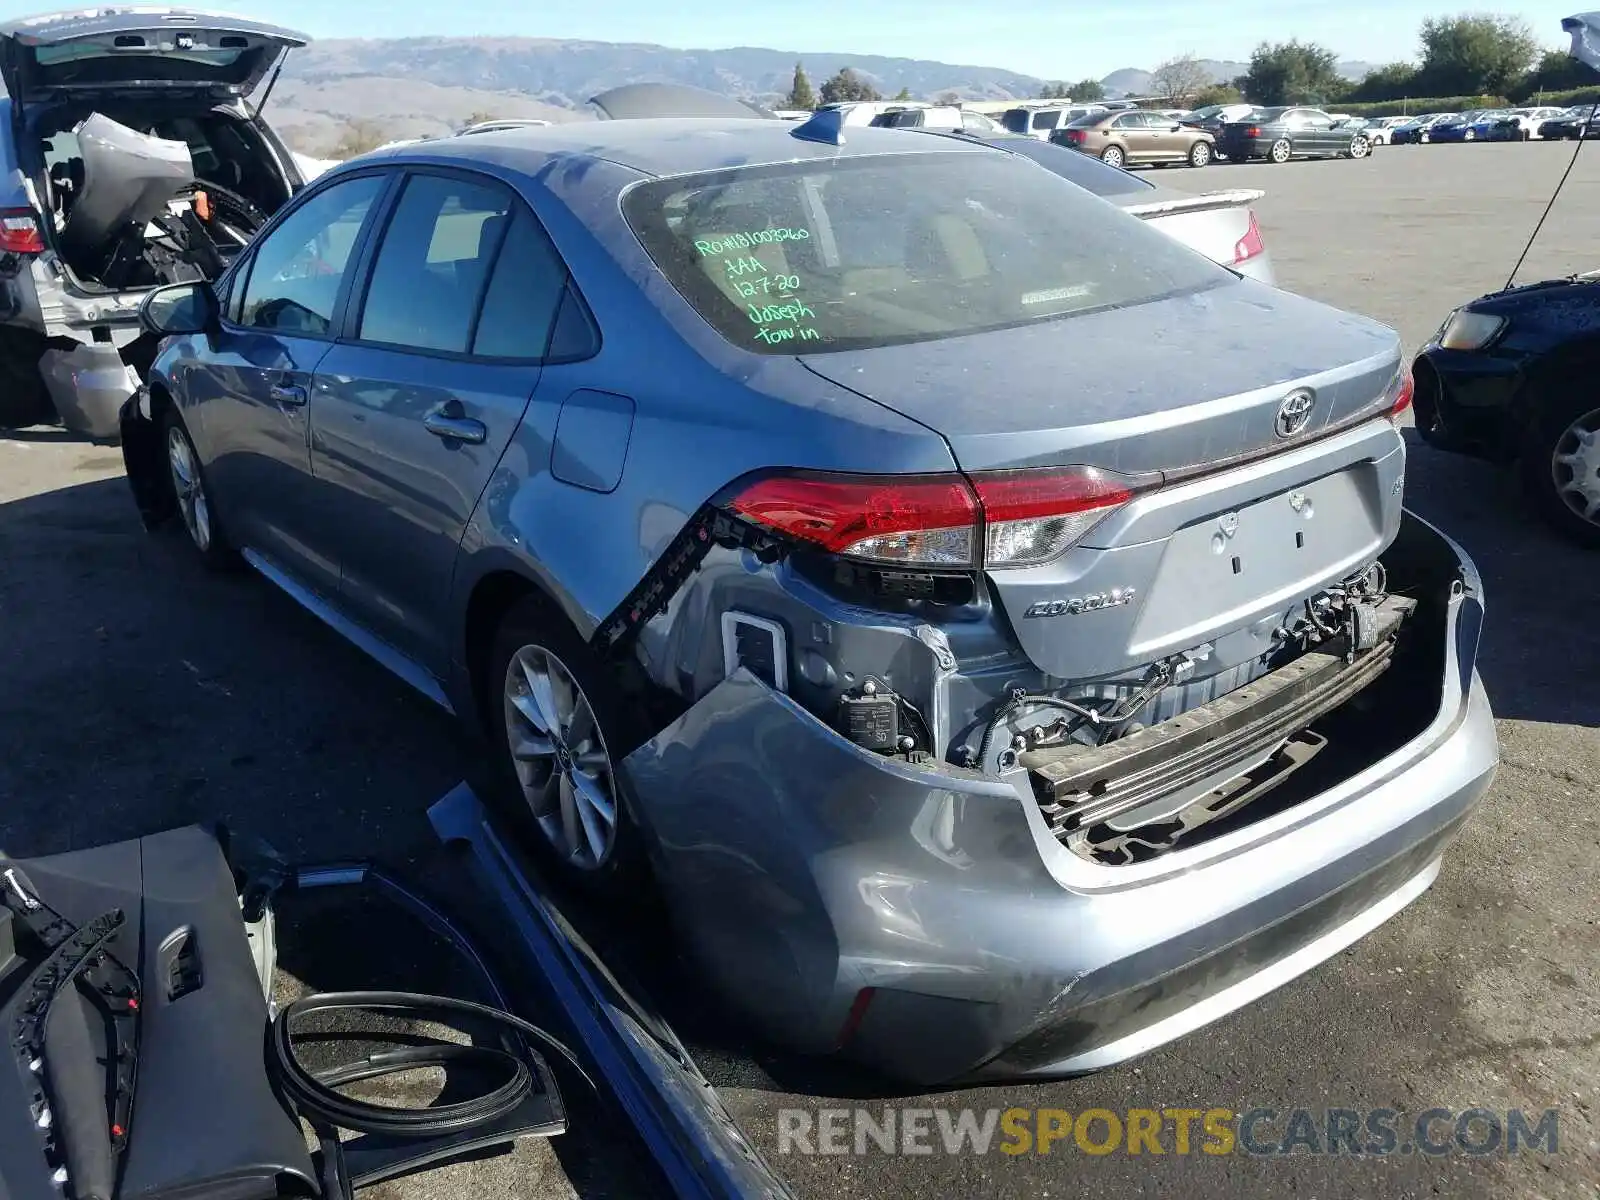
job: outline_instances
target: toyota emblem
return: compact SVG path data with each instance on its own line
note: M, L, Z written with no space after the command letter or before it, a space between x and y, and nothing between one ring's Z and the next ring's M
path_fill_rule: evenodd
M1289 393L1280 403L1275 418L1275 433L1280 438L1291 438L1303 432L1309 425L1315 401L1314 393L1306 388Z

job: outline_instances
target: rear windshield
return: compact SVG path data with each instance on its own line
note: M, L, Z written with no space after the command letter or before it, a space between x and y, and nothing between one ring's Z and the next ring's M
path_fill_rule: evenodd
M674 177L635 185L624 194L623 213L653 261L701 316L737 347L757 353L804 354L932 340L1059 320L1091 311L1136 305L1233 281L1233 274L1060 177L1005 154L905 154L826 159Z

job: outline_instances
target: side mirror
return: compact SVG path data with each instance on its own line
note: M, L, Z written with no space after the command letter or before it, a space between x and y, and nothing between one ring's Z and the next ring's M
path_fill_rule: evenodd
M1170 132L1181 132L1185 127L1181 122L1175 122L1170 127Z
M161 336L201 333L215 328L219 318L219 305L215 292L208 281L170 285L148 293L138 311L139 322L146 331Z

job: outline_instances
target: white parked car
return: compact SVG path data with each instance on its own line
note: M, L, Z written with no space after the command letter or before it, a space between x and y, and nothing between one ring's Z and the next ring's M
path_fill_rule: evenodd
M890 109L875 116L870 123L876 126L949 130L959 130L982 135L1002 132L1001 126L984 114L970 111L954 106L937 105Z
M1008 132L1047 141L1056 129L1065 127L1074 120L1090 114L1109 111L1108 105L1098 104L1081 104L1075 105L1044 104L1040 105L1023 105L1007 110L1000 119L1001 126Z
M1410 122L1413 118L1401 116L1391 116L1368 120L1366 128L1369 144L1375 146L1392 144L1393 132L1398 126Z
M933 107L924 101L843 101L820 105L817 111L838 111L842 113L845 126L860 126L871 125L875 118L886 112L917 108Z
M342 160L314 158L291 151L291 157L304 180L308 183L333 167L339 165Z
M498 119L482 122L462 128L460 134L475 134L513 130L521 128L549 126L552 122L544 119L516 119Z
M1545 122L1559 119L1567 115L1568 110L1556 107L1545 106L1519 108L1511 111L1510 118L1517 126L1524 141L1543 138L1543 126Z

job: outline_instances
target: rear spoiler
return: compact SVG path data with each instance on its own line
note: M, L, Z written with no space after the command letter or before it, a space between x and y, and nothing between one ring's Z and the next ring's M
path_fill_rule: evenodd
M1180 213L1193 213L1228 208L1249 207L1264 197L1266 192L1256 189L1232 189L1205 193L1189 197L1162 199L1146 203L1123 206L1125 212L1144 218Z

